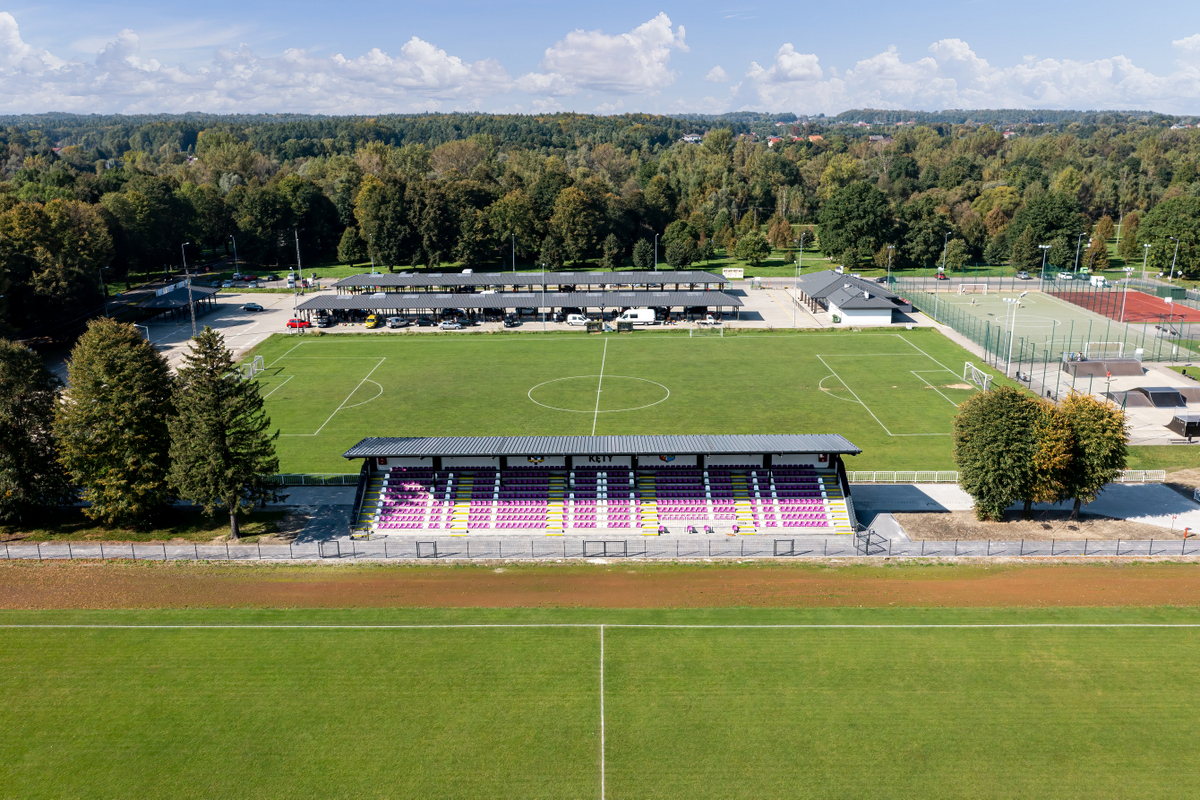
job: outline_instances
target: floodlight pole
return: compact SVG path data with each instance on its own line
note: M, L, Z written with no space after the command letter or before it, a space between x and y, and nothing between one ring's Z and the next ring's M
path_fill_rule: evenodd
M1039 245L1038 247L1042 250L1043 254L1040 276L1040 283L1044 285L1045 278L1044 275L1048 250L1051 249L1051 245Z
M793 301L793 327L795 328L797 325L798 285L799 278L801 274L802 266L803 243L807 232L801 234L799 242L799 254L797 258L797 267L796 278Z
M1151 246L1150 244L1143 245L1144 249L1143 279L1145 282L1146 276L1149 250Z
M542 263L543 270L542 268L541 301L541 311L543 331L544 333L546 330L546 316L545 303L546 281L546 265L544 261Z
M1077 249L1075 261L1075 265L1074 272L1077 273L1078 271L1079 260L1081 240L1083 235L1086 234L1081 232L1078 236L1077 241Z
M658 232L655 234L654 251L654 271L657 272L657 263L658 265L657 256L657 243L659 236Z
M1125 310L1128 293L1128 287L1134 267L1126 267L1122 270L1126 273L1125 287L1123 295L1121 311L1121 317L1120 322L1125 324Z
M191 322L192 338L195 339L197 335L194 304L192 290L192 286L186 262L186 246L191 242L186 242L181 245L181 253L188 293L188 302Z
M512 255L513 271L515 276L516 271L515 250L515 233L510 234L512 241Z
M1015 335L1015 322L1016 312L1019 307L1021 298L1025 296L1026 292L1024 292L1017 298L1003 298L1003 301L1011 307L1011 323L1008 322L1008 312L1006 312L1006 323L1008 323L1008 334L1010 340L1006 364L1006 377L1010 377L1011 367L1011 357Z
M1178 249L1180 241L1178 238L1171 236L1167 238L1173 239L1176 243L1173 256L1171 270L1169 278L1169 282L1173 280L1174 269L1176 264Z
M235 260L235 273L240 275L240 269L235 237L232 233L229 238L232 240L234 250Z

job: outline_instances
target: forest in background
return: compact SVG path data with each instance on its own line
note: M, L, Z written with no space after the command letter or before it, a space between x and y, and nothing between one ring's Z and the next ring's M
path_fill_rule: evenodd
M0 328L10 335L87 315L102 301L101 282L134 284L179 268L182 243L190 242L189 259L237 250L243 262L266 267L295 264L298 237L305 264L373 262L389 269L498 268L541 262L549 267L650 265L656 236L659 261L684 268L721 250L753 264L770 253L814 246L849 267L892 262L894 270L982 263L1037 269L1046 244L1048 264L1068 267L1090 236L1081 264L1097 269L1106 266L1114 225L1122 222L1121 254L1140 263L1149 243L1148 267L1200 278L1200 132L1171 117L1146 113L1011 111L886 112L867 109L828 118L744 113L718 116L452 114L366 117L163 115L132 117L53 114L0 118Z

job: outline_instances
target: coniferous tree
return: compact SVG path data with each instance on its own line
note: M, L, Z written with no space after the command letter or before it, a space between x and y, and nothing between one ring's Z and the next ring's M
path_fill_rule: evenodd
M232 356L221 335L207 327L193 342L176 379L176 414L169 419L171 464L170 483L180 497L199 504L211 516L221 507L229 511L231 538L240 538L238 516L259 501L278 497L273 487L265 482L265 477L278 471L275 443L279 432L269 433L270 421L263 411L263 401L256 381L246 380L234 366Z
M65 472L57 460L53 421L61 382L47 370L38 355L23 345L0 339L0 522L18 522L27 521L32 513L56 506L68 501L72 494Z
M636 270L644 271L652 268L654 264L653 246L648 239L639 239L634 246L632 255L633 265Z
M601 267L606 270L616 270L620 266L621 252L622 249L619 241L615 234L610 233L605 239L602 246Z
M1040 413L1038 401L1011 387L1000 388L975 394L962 404L954 421L954 458L959 467L960 485L974 499L976 515L980 520L1002 520L1005 509L1013 503L1031 496L1035 480L1035 459L1037 451L1036 427Z
M368 257L366 245L355 226L347 226L342 236L337 249L337 257L340 262L352 265L366 261Z
M1012 247L1010 262L1013 267L1018 270L1023 270L1035 273L1040 271L1042 258L1041 251L1034 239L1032 228L1026 228L1016 239Z
M172 383L166 359L132 326L105 318L92 321L73 349L68 366L68 386L57 409L54 428L59 444L59 459L72 478L83 490L83 499L90 504L83 510L88 517L109 524L127 523L144 524L173 497L166 478L169 468L169 436L166 422L172 411Z

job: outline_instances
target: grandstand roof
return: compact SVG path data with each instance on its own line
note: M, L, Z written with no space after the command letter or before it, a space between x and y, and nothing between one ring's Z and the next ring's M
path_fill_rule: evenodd
M189 292L186 286L151 298L138 304L140 308L160 310L167 310L187 307L189 302ZM219 288L209 287L204 287L193 285L191 289L191 299L196 302L206 299L219 292Z
M655 455L664 454L731 455L773 453L830 453L856 455L863 452L839 434L762 434L758 435L641 435L617 436L422 437L371 437L362 440L344 454L344 458L461 456L596 455Z
M511 292L491 294L417 293L384 292L382 297L366 293L350 295L318 295L300 304L298 310L428 310L448 308L504 309L523 307L542 308L605 308L662 306L671 308L693 306L716 307L741 307L744 303L738 298L718 291L673 292L641 291L620 292Z
M730 281L721 275L702 271L640 271L636 272L498 272L465 274L461 273L389 273L356 275L338 281L333 285L338 288L375 287L534 286L543 286L543 280L550 285L570 285L643 284L652 286L706 284L727 285Z

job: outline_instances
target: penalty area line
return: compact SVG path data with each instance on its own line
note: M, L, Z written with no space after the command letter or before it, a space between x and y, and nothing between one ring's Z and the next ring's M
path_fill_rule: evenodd
M471 629L602 629L609 628L632 629L797 630L956 629L1064 628L1068 629L1165 628L1200 628L1200 623L1083 623L1050 622L1046 623L836 623L754 624L588 623L458 623L436 624L168 624L0 623L0 629L31 629L196 630L402 630Z

